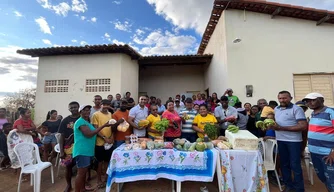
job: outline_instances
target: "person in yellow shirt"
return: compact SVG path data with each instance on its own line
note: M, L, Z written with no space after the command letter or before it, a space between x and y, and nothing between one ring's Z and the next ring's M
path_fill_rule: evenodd
M268 106L264 106L262 111L261 114L261 118L267 118L268 115L274 113L275 106L276 108L278 105L279 104L275 101L270 101Z
M98 162L97 175L97 181L98 183L97 188L102 188L106 185L102 181L102 175L106 175L106 169L110 160L113 151L113 147L110 147L110 145L114 143L113 133L112 129L116 129L118 125L124 121L123 119L117 122L117 123L112 125L112 127L106 127L99 132L97 136L95 150L95 158L96 158ZM101 102L102 106L101 110L94 113L91 118L91 122L95 128L101 127L103 125L111 119L112 119L112 114L108 111L111 107L111 103L109 100L105 99ZM105 149L105 143L110 144L108 149L108 145Z
M153 141L155 138L155 137L159 137L162 136L162 133L156 130L154 126L155 123L161 120L161 118L159 114L158 113L158 107L155 105L151 105L150 108L151 113L147 118L147 119L150 123L148 127L148 131L149 139L150 137Z
M217 120L214 115L209 114L207 107L205 104L201 104L199 110L199 114L195 116L193 123L193 129L196 131L199 138L204 138L204 126L208 123L213 124L217 124ZM217 131L218 133L218 130Z

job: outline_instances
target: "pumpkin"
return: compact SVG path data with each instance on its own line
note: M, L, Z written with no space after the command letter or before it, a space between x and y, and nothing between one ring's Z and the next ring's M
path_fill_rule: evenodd
M129 126L129 125L125 120L124 122L118 125L117 130L121 132L126 132L128 130Z
M114 119L110 119L108 123L109 124L114 124L118 122Z
M144 149L142 150L146 149L147 145L146 141L142 141L140 145L141 149Z
M147 120L142 120L138 122L138 126L141 127L143 127L149 125L150 122Z

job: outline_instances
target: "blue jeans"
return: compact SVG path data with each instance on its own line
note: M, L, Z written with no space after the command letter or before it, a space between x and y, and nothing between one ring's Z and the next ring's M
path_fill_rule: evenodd
M86 168L90 166L91 165L91 161L93 157L89 156L79 155L75 157L76 161L77 168Z
M121 141L116 141L116 143L114 144L116 144L115 148L119 147L121 145L126 142L123 140L119 140Z
M303 192L305 191L304 186L303 175L301 165L301 148L302 142L294 142L278 141L278 148L280 156L281 170L284 184L289 188L294 189L298 192ZM294 177L294 181L292 181L291 170L293 173Z
M191 142L191 143L196 142L197 137L198 139L197 133L183 133L182 131L181 136L181 138L184 138Z
M325 164L325 160L323 159L325 156L326 155L314 154L316 153L311 153L311 157L313 165L319 179L324 183L328 190L329 191L334 192L334 164L330 165L329 164Z

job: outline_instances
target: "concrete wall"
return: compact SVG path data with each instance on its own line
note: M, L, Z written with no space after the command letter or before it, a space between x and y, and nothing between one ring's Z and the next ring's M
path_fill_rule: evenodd
M156 96L157 98L161 98L163 102L167 101L168 97L172 97L174 98L176 94L180 94L185 93L188 91L199 91L204 92L204 79L203 70L202 66L197 66L162 66L146 67L146 69L141 69L139 79L139 92L146 92L150 96Z
M81 104L93 104L93 96L99 94L105 99L109 93L114 95L117 93L125 94L125 90L132 92L134 97L138 91L138 81L134 72L136 69L138 78L138 71L135 66L136 61L132 61L129 56L122 54L98 54L96 55L81 55L59 56L40 57L39 62L36 99L36 108L35 119L36 123L41 123L45 118L48 111L52 109L56 109L60 115L66 116L69 114L68 107L68 103L72 101L77 101ZM85 87L86 79L96 79L100 78L111 78L111 92L93 92L91 93L85 92ZM63 79L69 79L69 92L65 93L44 93L45 80L60 80ZM124 80L125 71L128 71L130 78ZM128 85L120 83L123 81L130 83ZM134 69L130 69L132 65Z
M221 22L225 18L225 29L226 34L224 42L221 47L226 45L227 53L227 61L228 79L227 83L223 83L220 89L224 90L228 87L233 88L235 95L239 96L242 102L252 102L254 105L259 98L265 98L268 100L277 99L277 93L282 90L287 90L293 93L293 74L321 72L334 72L334 66L333 64L334 58L332 51L334 48L334 25L325 23L317 27L315 21L304 20L277 16L272 20L270 15L250 12L246 12L245 18L243 11L233 10L227 10L219 22L206 50L208 53L212 46L219 50L220 54L224 54L224 49L214 44L224 38L222 30L224 26ZM253 97L246 97L245 85L254 85L254 90ZM232 43L235 38L243 39L239 44ZM227 67L222 65L214 71L223 71ZM221 60L220 56L219 59L214 59L211 65L217 66L216 61ZM210 83L210 89L216 87L215 83ZM217 57L217 53L215 53L214 58Z
M139 101L138 100L138 96L139 76L139 66L137 60L131 60L131 57L127 56L129 55L120 55L121 57L121 88L120 86L122 96L125 96L125 93L129 91L130 93L131 91L131 97L134 98L135 102Z
M215 30L211 37L209 42L203 54L212 54L214 55L210 64L206 68L204 74L204 87L205 89L209 88L210 95L215 91L220 97L224 93L228 86L228 76L229 78L227 60L226 40L226 30L225 19L224 21L225 16L224 12L223 12L219 21L216 26Z

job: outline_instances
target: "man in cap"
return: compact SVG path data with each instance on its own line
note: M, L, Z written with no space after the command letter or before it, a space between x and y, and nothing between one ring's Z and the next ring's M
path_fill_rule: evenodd
M223 96L227 95L229 101L229 105L233 107L234 107L235 104L241 101L239 99L237 96L233 95L233 90L230 88L228 88L223 95L225 95Z
M215 108L214 113L214 115L218 121L218 122L220 126L220 134L221 136L225 136L225 131L229 125L233 124L237 118L238 117L238 113L236 109L234 107L230 106L229 105L228 97L226 96L222 96L220 100L221 105Z
M181 113L180 112L184 107L180 105L180 100L179 99L175 99L174 109L177 113Z
M308 93L303 100L309 108L313 110L309 123L308 138L308 147L311 154L313 165L319 179L324 183L327 188L329 192L334 192L334 109L328 107L324 105L324 96L319 93Z

